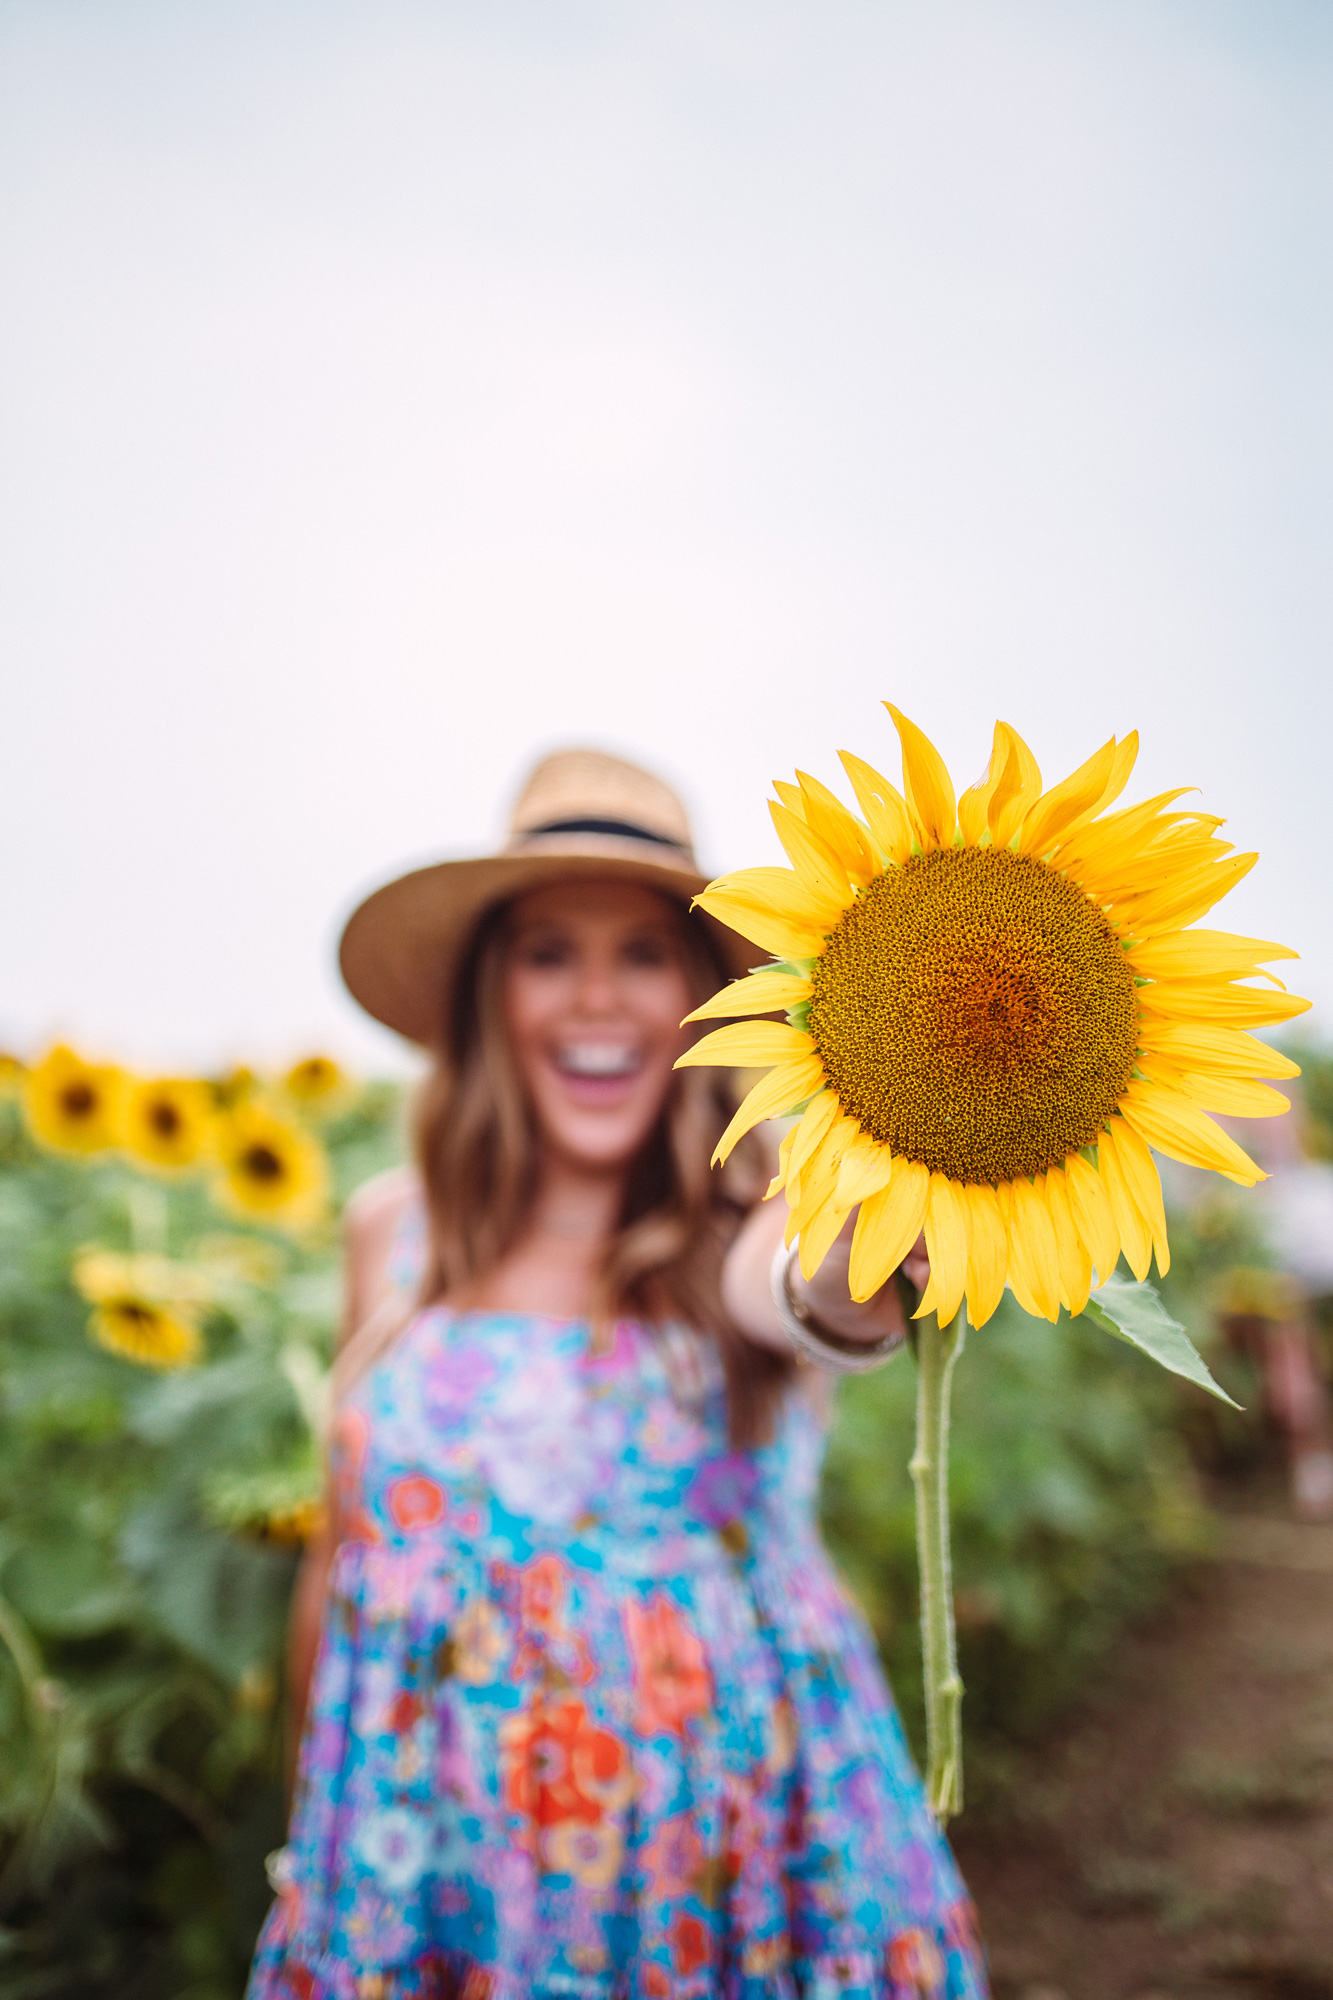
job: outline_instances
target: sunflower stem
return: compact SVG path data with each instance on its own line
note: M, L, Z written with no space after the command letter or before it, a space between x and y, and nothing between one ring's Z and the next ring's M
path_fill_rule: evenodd
M927 1800L940 1825L962 1809L961 1707L963 1687L957 1666L948 1514L948 1445L952 1372L964 1345L965 1313L961 1307L950 1327L942 1328L933 1312L917 1322L918 1395L915 1450L910 1466L915 1492L928 1761Z

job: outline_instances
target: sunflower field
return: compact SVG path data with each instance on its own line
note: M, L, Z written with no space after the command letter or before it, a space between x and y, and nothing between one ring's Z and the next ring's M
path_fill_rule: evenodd
M0 1083L0 2000L237 2000L268 1895L263 1859L283 1837L281 1679L286 1606L300 1545L320 1518L320 1438L338 1303L338 1211L353 1187L402 1156L402 1096L395 1085L358 1085L318 1055L278 1077L140 1078L58 1047L32 1067L5 1060ZM970 1740L995 1747L1044 1723L1122 1622L1150 1602L1205 1530L1186 1440L1204 1399L1077 1323L1046 1324L1006 1301L972 1345L959 1389L952 1454L957 1593ZM918 1670L911 1487L913 1370L906 1359L844 1386L825 1488L826 1529L841 1566L871 1616L914 1731ZM1263 1258L1227 1216L1180 1242L1173 1309L1206 1337L1208 1287L1225 1263Z
M350 1189L398 1154L398 1094L390 1087L355 1088L326 1058L314 1057L280 1078L140 1079L57 1047L30 1071L8 1061L0 1115L0 1995L190 1996L202 2000L238 1995L267 1896L263 1859L282 1839L281 1663L287 1598L301 1541L318 1519L322 1480L318 1439L337 1307L337 1207Z

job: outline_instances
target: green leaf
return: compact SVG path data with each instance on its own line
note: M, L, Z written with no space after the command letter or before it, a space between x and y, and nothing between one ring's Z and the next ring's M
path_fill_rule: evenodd
M1115 1275L1089 1301L1082 1316L1143 1352L1165 1369L1191 1381L1234 1408L1241 1408L1217 1383L1182 1326L1169 1316L1154 1287L1146 1282L1131 1282Z

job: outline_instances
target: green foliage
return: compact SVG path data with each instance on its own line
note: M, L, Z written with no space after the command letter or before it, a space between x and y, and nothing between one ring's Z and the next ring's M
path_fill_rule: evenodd
M1194 1383L1223 1402L1236 1407L1234 1400L1219 1387L1183 1326L1168 1314L1155 1287L1146 1282L1132 1282L1115 1272L1083 1309L1083 1315L1095 1326L1134 1347L1168 1371Z
M299 1240L220 1216L202 1174L164 1181L109 1153L85 1162L36 1149L10 1100L0 1116L0 2000L79 1994L81 2000L229 2000L240 1991L266 1896L262 1856L282 1839L280 1684L286 1606L297 1550L270 1533L318 1497L321 1473L313 1434L336 1310L336 1223ZM202 1364L164 1374L107 1352L88 1337L89 1306L70 1280L76 1254L89 1246L168 1256L204 1295ZM372 1089L323 1134L339 1197L396 1153L397 1094Z
M1191 1471L1175 1425L1176 1392L1167 1376L1083 1320L1050 1325L1026 1316L1008 1296L990 1323L969 1337L954 1376L950 1477L955 1589L970 1783L984 1767L977 1739L1031 1731L1050 1718L1128 1618L1152 1602L1179 1556L1198 1545L1203 1522ZM916 1382L913 1362L906 1352L882 1371L844 1382L827 1466L824 1513L826 1533L845 1577L872 1621L911 1735L920 1743L921 1711L914 1512L910 1474Z

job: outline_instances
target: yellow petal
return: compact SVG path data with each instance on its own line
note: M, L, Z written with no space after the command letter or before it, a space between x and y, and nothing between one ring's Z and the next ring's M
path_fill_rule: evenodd
M849 1206L856 1205L887 1186L891 1177L892 1156L888 1148L859 1131L842 1158L838 1173L837 1198Z
M997 848L1007 846L1022 823L1025 815L1040 797L1042 780L1039 766L1027 744L1011 725L1001 722L996 725L1005 745L1005 763L989 804L988 815L992 841Z
M795 1130L790 1157L790 1173L800 1174L839 1114L841 1108L835 1093L826 1089L810 1101Z
M1008 745L1002 733L1002 725L996 722L990 759L983 777L962 793L958 801L957 813L959 826L965 845L979 845L988 830L988 814L989 802L1002 774L1008 753Z
M933 1291L933 1307L942 1325L950 1323L956 1315L966 1287L969 1243L969 1210L963 1195L962 1186L937 1172L930 1176L928 1201L924 1225ZM913 1316L921 1317L926 1309L923 1301Z
M811 829L822 838L836 855L852 881L864 886L879 872L879 866L869 842L859 823L836 796L818 780L803 772L798 772L804 817Z
M1138 938L1150 936L1161 930L1177 930L1195 921L1234 887L1253 866L1258 853L1245 853L1211 863L1191 876L1182 887L1161 890L1128 908L1125 921Z
M1185 1163L1218 1172L1240 1185L1253 1185L1267 1177L1244 1152L1203 1110L1160 1084L1132 1080L1118 1108L1124 1117L1150 1146Z
M1300 1075L1299 1066L1258 1038L1240 1030L1221 1026L1174 1022L1144 1016L1140 1023L1140 1043L1143 1050L1157 1051L1184 1069L1196 1065L1224 1074L1253 1077L1288 1078Z
M1161 1017L1220 1023L1241 1027L1268 1025L1289 1020L1310 1009L1312 1003L1306 998L1270 989L1221 984L1195 985L1155 982L1140 988L1137 995L1141 1011Z
M769 1184L764 1197L766 1201L775 1197L785 1186L788 1174L788 1167L792 1145L798 1129L798 1123L790 1124L779 1142L778 1151L778 1171Z
M1154 979L1194 979L1215 976L1246 976L1269 960L1298 958L1298 952L1277 944L1212 930L1183 930L1162 934L1134 944L1129 953L1130 962L1137 975Z
M1024 819L1019 839L1019 851L1039 855L1048 853L1062 835L1073 830L1088 819L1105 794L1115 761L1115 741L1113 737L1063 781L1037 802Z
M1200 1107L1225 1116L1242 1117L1269 1117L1281 1115L1291 1108L1291 1101L1265 1083L1244 1078L1219 1076L1195 1069L1176 1071L1169 1065L1160 1065L1141 1054L1138 1065L1150 1080L1162 1082Z
M1068 1187L1063 1171L1054 1168L1044 1176L1045 1199L1055 1234L1062 1298L1071 1315L1078 1315L1087 1303L1091 1288L1092 1260L1074 1221Z
M816 955L841 914L841 905L816 901L793 872L778 868L755 868L736 872L713 883L696 897L694 902L722 922L777 956L803 958Z
M1123 1252L1136 1278L1141 1281L1147 1277L1151 1265L1152 1241L1149 1226L1136 1204L1113 1145L1107 1144L1104 1133L1098 1145L1099 1172L1108 1194Z
M1064 1162L1065 1185L1075 1226L1092 1259L1100 1286L1116 1269L1120 1253L1120 1239L1106 1185L1096 1169L1080 1156L1075 1155Z
M784 805L770 802L769 810L777 833L802 884L815 899L844 907L851 898L851 887L847 873L832 850L799 816Z
M1112 1145L1137 1207L1149 1227L1160 1275L1165 1276L1169 1270L1170 1260L1166 1221L1159 1173L1148 1147L1142 1138L1124 1118L1112 1116L1101 1146Z
M1002 1183L995 1190L1006 1232L1007 1252L1007 1282L1021 1308L1033 1317L1043 1317L1042 1308L1037 1296L1038 1287L1033 1274L1032 1262L1026 1241L1015 1225L1016 1214L1013 1183Z
M764 1067L813 1054L813 1046L808 1035L786 1023L763 1021L741 1021L705 1034L679 1057L674 1066L680 1068L695 1066Z
M764 968L731 983L685 1017L681 1025L701 1020L764 1014L776 1011L788 1011L809 998L812 988L809 980L781 970Z
M921 1234L926 1212L929 1184L928 1170L919 1163L899 1159L894 1161L889 1186L862 1203L854 1233L849 1266L849 1285L852 1298L862 1302L875 1294L903 1261Z
M954 789L944 760L923 732L890 703L885 703L898 732L902 747L904 792L924 849L951 845L957 822Z
M823 1080L822 1067L817 1057L811 1056L781 1064L758 1082L748 1093L722 1135L713 1155L712 1164L716 1166L724 1162L741 1138L756 1125L767 1119L788 1115L792 1109L819 1088Z
M974 1328L984 1327L998 1306L1004 1291L1008 1261L1008 1239L994 1188L974 1185L963 1188L968 1210L969 1240L966 1294L969 1319Z
M797 1228L803 1230L808 1220L814 1216L830 1198L835 1198L841 1162L859 1129L853 1120L843 1117L834 1123L801 1170L799 1177L799 1194L790 1195Z
M1184 787L1165 792L1135 806L1082 826L1057 844L1053 857L1055 865L1076 875L1087 868L1102 874L1112 874L1148 849L1160 830L1186 815L1167 815L1165 810L1191 788Z
M1059 1263L1053 1224L1044 1199L1026 1179L1020 1178L1011 1183L1014 1209L1011 1231L1011 1256L1016 1245L1021 1245L1020 1254L1039 1314L1053 1322L1058 1318L1060 1301Z
M872 767L850 752L839 752L840 757L876 844L889 861L902 865L909 857L915 844L912 824L906 803L893 785Z
M801 1227L800 1236L799 1263L803 1277L808 1281L814 1277L850 1213L850 1209L840 1204L834 1195L830 1197L812 1220Z
M1103 813L1121 795L1136 763L1139 747L1138 731L1133 730L1117 744L1112 766L1105 789L1094 811L1094 816Z

